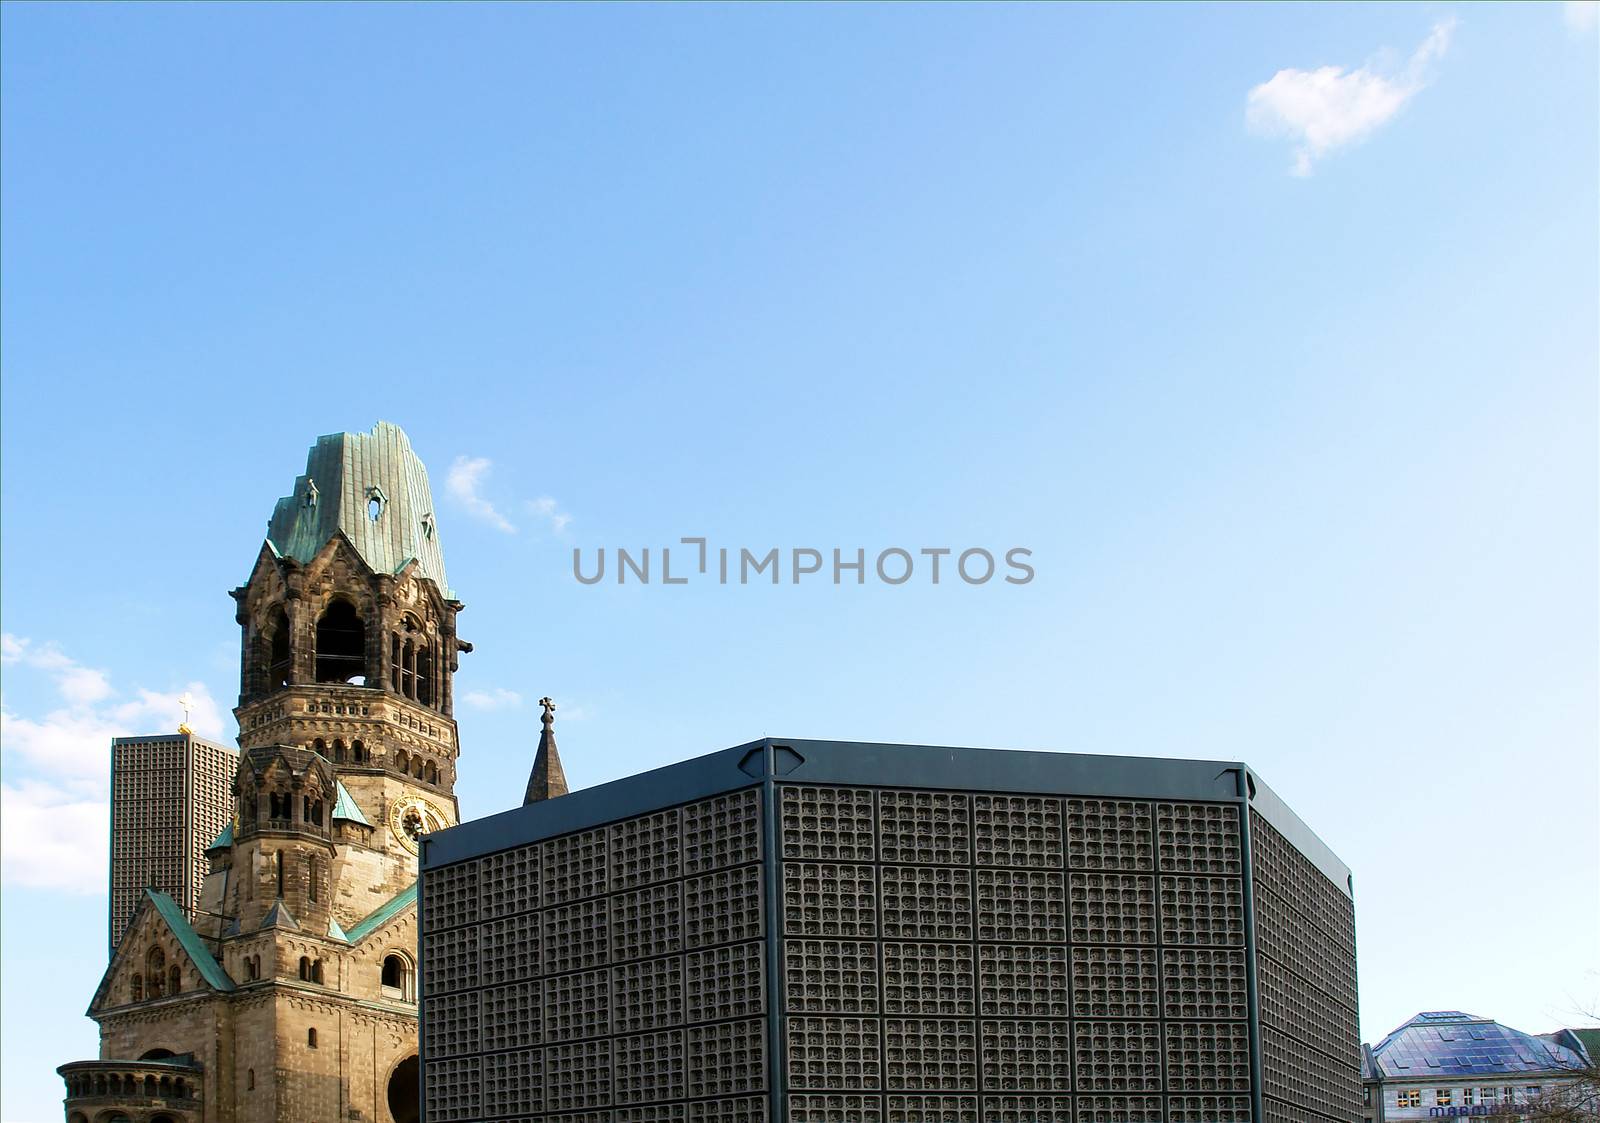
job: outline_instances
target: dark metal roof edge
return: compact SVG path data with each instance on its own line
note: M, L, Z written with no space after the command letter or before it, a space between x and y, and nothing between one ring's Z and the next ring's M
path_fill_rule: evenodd
M1347 896L1353 898L1353 879L1351 870L1299 815L1265 782L1255 770L1246 767L1255 789L1250 805Z
M759 783L765 779L827 784L948 788L1000 792L1045 792L1108 798L1209 800L1235 802L1240 798L1240 774L1254 776L1255 795L1250 804L1347 894L1350 871L1290 808L1243 762L1073 753L1046 751L768 737L475 820L426 836L421 867L428 869ZM746 772L739 765L752 751L773 748ZM782 749L794 754L777 760Z
M421 868L425 870L520 845L759 783L761 778L741 771L738 764L751 750L763 747L765 742L757 741L639 773L470 821L423 837Z

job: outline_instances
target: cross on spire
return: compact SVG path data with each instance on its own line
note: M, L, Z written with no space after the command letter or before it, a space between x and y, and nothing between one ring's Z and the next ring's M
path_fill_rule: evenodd
M566 794L569 790L557 749L553 730L554 714L557 705L547 696L540 699L542 728L524 798L524 806Z

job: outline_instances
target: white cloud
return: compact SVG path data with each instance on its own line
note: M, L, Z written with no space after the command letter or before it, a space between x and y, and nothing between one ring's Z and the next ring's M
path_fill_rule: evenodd
M103 895L106 889L109 810L105 798L89 798L43 783L25 781L19 784L0 787L0 876L7 888L21 886Z
M103 671L78 665L53 645L35 646L30 639L6 633L0 641L0 664L32 667L51 674L58 691L71 706L87 706L108 697L112 691Z
M52 645L36 645L28 638L5 634L0 637L0 661L45 672L66 704L35 719L0 705L0 746L8 782L4 785L0 845L6 883L103 893L105 861L110 740L114 737L176 729L184 714L177 700L183 691L167 693L140 688L119 696L104 672L84 667ZM203 682L194 681L183 687L194 699L189 724L202 736L220 740L224 734L224 713ZM47 776L49 780L15 779L19 770Z
M1295 146L1292 173L1298 176L1309 175L1315 162L1336 148L1360 141L1394 117L1407 102L1428 83L1432 66L1447 51L1456 22L1453 17L1437 22L1400 74L1386 75L1368 66L1351 71L1339 66L1325 66L1314 70L1284 69L1250 91L1247 101L1247 123L1258 134L1289 139Z
M491 470L492 462L485 457L469 457L463 455L456 458L449 470L447 477L447 488L451 495L471 514L507 533L514 533L516 528L492 503L480 494L480 488Z
M561 510L556 500L546 495L537 499L526 501L524 505L529 513L548 520L554 533L561 534L572 521L571 515Z
M1566 0L1563 6L1563 17L1569 29L1578 34L1587 35L1594 31L1600 19L1600 0Z
M493 688L489 690L478 690L465 692L461 697L462 703L477 709L489 710L519 707L522 703L522 696L518 692L502 688Z

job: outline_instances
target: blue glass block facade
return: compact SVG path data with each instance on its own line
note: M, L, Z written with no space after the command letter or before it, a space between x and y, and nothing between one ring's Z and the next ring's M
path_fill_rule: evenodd
M823 742L767 740L535 804L428 837L421 886L424 1105L428 1123L517 1120L563 1123L1224 1123L1285 1119L1354 1122L1360 1107L1353 917L1348 870L1243 764Z

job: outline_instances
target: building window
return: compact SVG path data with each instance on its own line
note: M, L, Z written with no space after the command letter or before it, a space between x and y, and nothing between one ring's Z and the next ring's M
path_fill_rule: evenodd
M365 684L365 625L355 608L343 599L334 598L318 622L316 632L315 677L317 682Z
M175 964L169 968L168 977L168 990L169 994L176 994L180 992L182 979L181 972L179 965Z
M1402 1108L1411 1107L1421 1107L1422 1091L1413 1089L1399 1091L1397 1097L1397 1106Z
M1439 1089L1435 1091L1435 1101L1438 1106L1449 1106L1453 1104L1453 1089Z
M136 973L132 976L131 985L131 996L133 1001L141 1001L144 996L143 979L141 974Z
M1471 1088L1466 1088L1462 1090L1462 1101L1463 1105L1474 1105L1476 1101L1475 1096L1475 1090Z
M382 995L387 998L403 1000L410 1000L410 966L406 959L398 954L390 954L383 960L380 982Z
M1513 1101L1514 1095L1514 1089L1510 1086L1505 1086L1500 1089L1502 1102L1508 1103Z
M1532 1086L1527 1086L1525 1090L1527 1098L1531 1100L1540 1096L1542 1092L1542 1086L1536 1085Z
M1372 1090L1370 1086L1365 1086L1363 1090L1363 1105L1369 1107L1372 1105Z
M317 1038L317 1030L314 1028L309 1028L307 1032L307 1041L308 1047L314 1049L318 1047Z
M253 1068L248 1070L247 1071L247 1090L254 1090L255 1086L255 1076Z

